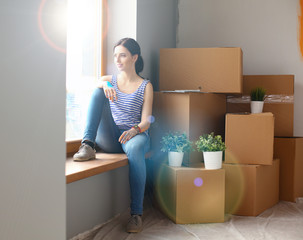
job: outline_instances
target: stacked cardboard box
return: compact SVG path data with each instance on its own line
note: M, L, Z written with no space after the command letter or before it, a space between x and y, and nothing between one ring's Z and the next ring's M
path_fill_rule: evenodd
M161 135L168 131L177 131L186 132L191 141L196 141L200 135L212 132L224 136L226 105L226 95L221 93L242 93L242 50L238 48L173 48L173 49L160 49L160 76L159 85L160 91L169 91L167 92L156 92L154 95L153 114L155 118L155 123L152 127L151 131L152 139L152 145L155 151L160 148ZM202 153L195 152L185 156L184 166L191 166L202 160ZM194 92L191 90L197 90L200 92Z
M160 76L159 87L161 91L174 90L199 90L203 92L222 93L242 93L242 56L243 54L241 48L175 48L171 49L160 49Z
M225 163L255 164L272 165L273 157L274 128L274 117L272 113L248 114L242 113L244 114L226 114L226 124L225 139L227 148L226 153Z
M301 149L303 148L302 138L297 137L293 137L294 104L294 75L243 75L243 95L231 95L227 96L227 112L231 113L242 112L250 112L249 99L249 94L252 89L261 86L267 90L267 97L264 103L264 112L273 112L275 119L275 126L274 133L275 137L274 142L274 158L280 158L279 198L280 200L289 201L295 201L297 197L303 197L303 175L299 173L303 171L303 154Z
M232 214L250 216L255 216L277 203L279 199L279 160L273 160L274 123L274 117L272 113L248 114L226 114L226 126L225 139L227 148L225 162L222 167L226 170L226 212Z
M275 117L275 136L293 136L294 105L294 75L243 75L243 94L239 95L227 95L227 112L230 113L246 112L250 112L250 97L249 97L251 90L257 87L262 87L266 89L266 94L267 96L264 102L264 107L263 112L272 112Z
M178 49L160 49L160 73L159 90L168 92L157 92L154 96L154 110L155 122L151 128L152 144L156 158L160 159L160 163L154 162L160 166L163 161L163 155L159 158L161 136L168 131L183 131L187 133L190 140L195 141L201 134L213 132L224 136L227 147L222 171L225 172L225 212L240 215L256 216L279 201L279 176L280 174L280 199L286 195L285 199L293 199L303 194L301 174L299 172L303 167L302 160L298 160L303 155L301 138L290 138L293 134L293 107L294 75L274 75L242 76L242 52L240 48L180 48ZM158 173L165 169L164 179L156 191L165 189L167 196L164 200L158 196L161 205L165 202L164 207L170 213L169 217L177 223L212 222L222 220L222 211L213 219L208 218L209 213L194 203L194 196L205 201L206 195L211 194L208 190L198 190L191 185L189 178L195 176L198 172L213 179L220 179L218 171L206 170L200 167L193 168L202 160L202 154L197 152L186 156L184 163L191 168L182 168L160 167L156 172ZM263 87L268 91L263 114L242 114L250 111L250 104L249 94L252 89L259 86ZM217 213L215 209L221 209L219 201L214 205L210 205L209 211ZM288 157L284 156L286 152L280 149L289 149L292 154ZM189 214L185 210L190 206L194 205ZM287 161L292 163L290 167L284 167ZM288 144L282 142L281 136L289 138L283 138ZM202 218L201 212L205 213L207 218ZM227 113L243 113L241 114L225 114Z
M185 157L184 162L185 167L176 168L163 165L163 157L159 153L161 137L168 131L175 131L186 132L191 141L196 141L200 135L212 132L224 136L226 105L226 93L242 93L242 50L238 48L192 48L178 49L160 49L160 75L159 88L161 92L156 92L154 96L153 113L155 120L151 130L152 145L154 152L155 171L157 175L156 188L157 201L163 211L176 223L224 222L225 190L225 169L207 170L201 165L202 153L195 152ZM200 185L194 181L204 182Z
M160 149L161 136L168 131L173 131L186 132L191 141L196 141L200 135L207 133L214 132L223 136L224 136L224 129L226 109L226 95L209 93L195 93L155 92L154 95L154 108L153 113L156 120L152 130L152 144L155 149ZM185 154L183 165L188 166L201 162L202 158L202 153L196 152L192 152L189 154Z
M297 197L303 197L303 137L275 137L274 144L274 157L280 159L280 185L279 194L280 200L291 201L295 202Z
M225 209L226 213L245 216L256 216L277 203L279 199L279 159L275 159L272 165L243 164L222 164L226 172L226 192Z
M161 210L173 221L180 224L201 223L224 222L225 192L225 173L224 169L212 170L207 170L201 166L196 168L182 167L179 168L173 167L163 164L160 169L156 185L157 193L156 197Z

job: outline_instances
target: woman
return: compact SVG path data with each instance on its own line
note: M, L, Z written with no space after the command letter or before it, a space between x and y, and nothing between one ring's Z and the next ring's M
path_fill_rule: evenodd
M152 113L153 89L150 81L144 79L138 75L143 69L143 60L141 54L140 47L134 39L128 38L122 38L114 47L114 61L120 73L116 76L103 76L98 87L94 92L89 106L88 113L87 124L81 146L79 150L74 156L74 161L83 161L95 159L95 147L96 145L105 152L115 153L119 153L124 151L127 155L129 163L129 179L131 195L131 217L127 225L127 232L139 232L142 227L143 202L146 178L145 154L149 149L150 140L148 130Z

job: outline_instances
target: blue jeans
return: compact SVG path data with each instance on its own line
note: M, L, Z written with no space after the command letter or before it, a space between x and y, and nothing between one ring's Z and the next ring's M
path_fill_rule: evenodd
M115 123L112 116L108 100L105 95L103 89L97 88L92 95L88 110L86 126L82 143L86 140L93 142L105 152L112 153L120 153L125 152L128 158L129 166L129 180L131 196L131 214L143 215L143 203L146 179L145 153L149 151L150 143L150 136L145 132L137 135L124 144L119 143L118 139L124 130L120 130Z

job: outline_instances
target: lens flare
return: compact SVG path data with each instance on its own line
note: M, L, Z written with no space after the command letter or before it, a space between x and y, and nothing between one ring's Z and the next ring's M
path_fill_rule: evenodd
M201 187L203 185L203 181L202 178L198 177L194 179L194 185L198 187Z
M153 115L149 115L151 116L148 116L148 120L150 123L154 123L155 121L155 117Z
M155 168L156 172L157 172L155 180L155 190L156 188L155 195L156 199L159 207L162 212L166 214L169 218L173 219L175 217L175 213L176 209L174 207L173 200L173 196L171 196L170 191L167 190L173 187L170 177L172 176L168 176L168 173L163 165L161 165Z
M39 30L44 40L54 49L62 53L66 53L66 37L68 17L67 16L67 0L62 0L52 1L42 0L40 3L37 18ZM98 25L102 30L101 34L102 40L105 40L108 31L110 19L108 13L108 6L107 1L102 1L102 6L100 1L97 2L95 8L98 8L98 11L101 11L102 19L102 27ZM88 17L84 16L80 19L78 24L77 22L77 27L85 22L86 19L94 13L88 12ZM85 9L76 9L76 12L86 13ZM76 5L71 2L69 5ZM71 12L73 15L74 9ZM63 47L59 45L65 45Z
M66 49L59 46L52 40L50 38L46 32L42 19L44 15L48 16L53 15L53 19L56 19L56 24L57 23L60 22L60 24L62 24L66 26L66 20L67 22L66 15L66 6L61 6L64 4L59 1L56 2L60 5L58 6L48 10L47 13L44 13L45 9L45 5L47 0L42 0L39 7L38 14L38 24L40 32L43 38L51 47L60 52L65 53L66 53ZM58 10L62 11L60 13L55 11L60 11ZM58 19L57 20L58 16L60 16L60 19ZM51 14L48 13L50 12Z
M229 214L235 214L241 206L246 194L250 191L251 191L251 189L247 189L248 187L248 182L252 181L250 180L249 179L250 175L246 173L246 170L248 170L248 166L242 164L238 164L238 160L228 149L225 151L229 151L229 157L233 159L232 162L236 163L234 164L223 164L223 169L225 169L225 186L226 184L225 191L225 212Z

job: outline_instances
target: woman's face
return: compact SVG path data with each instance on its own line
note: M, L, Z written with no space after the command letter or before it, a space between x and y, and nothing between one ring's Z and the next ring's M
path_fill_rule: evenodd
M121 45L118 46L114 48L114 61L119 71L126 71L135 70L135 63L137 59L137 55L132 56L128 49Z

